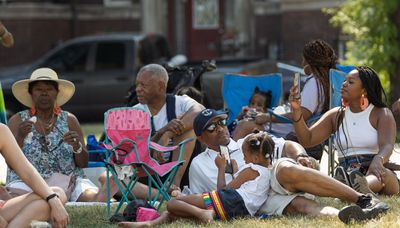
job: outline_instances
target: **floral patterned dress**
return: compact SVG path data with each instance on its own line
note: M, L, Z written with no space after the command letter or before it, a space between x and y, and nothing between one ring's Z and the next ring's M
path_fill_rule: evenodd
M56 121L52 130L47 135L43 135L38 132L34 126L32 132L26 136L22 150L24 154L44 179L49 178L54 173L61 173L65 175L69 175L73 174L73 176L85 178L83 171L81 168L76 167L74 159L72 146L62 141L64 134L69 131L67 117L68 113L65 111L61 111ZM20 179L13 170L9 170L7 181L9 183L16 181L20 181ZM31 116L29 110L18 112L21 117L22 121L28 120Z

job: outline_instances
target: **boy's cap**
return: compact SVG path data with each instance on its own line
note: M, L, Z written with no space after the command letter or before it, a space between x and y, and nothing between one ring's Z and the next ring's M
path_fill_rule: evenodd
M196 135L196 136L200 136L206 127L211 121L213 119L217 117L227 118L228 117L227 113L221 110L207 109L205 109L202 111L195 117L193 125L193 129Z

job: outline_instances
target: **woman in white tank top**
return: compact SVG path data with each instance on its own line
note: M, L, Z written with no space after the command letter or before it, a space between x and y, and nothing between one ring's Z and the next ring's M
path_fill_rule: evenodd
M374 70L368 67L362 66L356 68L347 75L342 85L341 93L343 102L342 107L334 108L330 110L315 124L309 128L305 123L302 117L300 105L300 100L295 98L298 88L292 87L290 97L294 119L299 120L294 124L297 135L301 144L305 147L313 146L326 140L332 133L336 133L336 144L340 164L343 168L341 172L344 181L356 190L364 193L373 192L388 195L399 194L399 183L394 172L384 167L384 164L388 162L393 150L396 136L396 124L392 112L388 109L383 101L384 92L378 76ZM351 171L348 178L346 171Z

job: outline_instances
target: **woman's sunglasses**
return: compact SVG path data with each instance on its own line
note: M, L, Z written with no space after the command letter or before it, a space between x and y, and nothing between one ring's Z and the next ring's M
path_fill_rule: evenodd
M227 126L226 121L226 119L221 119L217 121L217 122L209 124L209 125L205 127L205 131L206 130L211 133L214 132L218 125L222 127L223 127Z

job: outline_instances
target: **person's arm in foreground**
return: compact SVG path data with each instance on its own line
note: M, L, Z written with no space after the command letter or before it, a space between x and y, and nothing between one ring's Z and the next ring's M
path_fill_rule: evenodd
M0 42L3 46L8 48L13 46L14 44L14 40L13 36L6 28L2 22L0 22Z
M0 131L1 135L0 140L0 150L7 163L17 174L36 194L45 199L54 193L49 187L37 171L32 165L26 158L18 146L13 135L7 127L6 125L0 124ZM48 201L51 209L51 219L56 223L62 226L62 227L66 227L69 221L68 214L59 198L55 197Z

